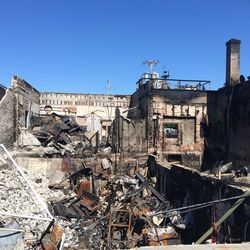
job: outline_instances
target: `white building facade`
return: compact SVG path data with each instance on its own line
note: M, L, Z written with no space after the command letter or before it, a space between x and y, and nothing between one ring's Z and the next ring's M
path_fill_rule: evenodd
M71 116L75 118L79 125L86 126L88 131L99 131L101 136L107 136L111 123L115 116L115 111L118 106L122 115L126 116L127 112L123 112L129 108L130 102L130 95L120 95L90 94L68 93L46 92L40 92L40 114L45 115L54 112L60 115L66 115Z

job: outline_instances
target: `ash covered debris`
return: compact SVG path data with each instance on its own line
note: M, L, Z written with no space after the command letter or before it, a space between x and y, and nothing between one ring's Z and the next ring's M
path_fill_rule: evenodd
M60 242L62 241L62 237L67 231L67 236L64 242L66 244L73 245L77 238L74 234L74 230L70 229L68 222L58 217L56 218L52 216L48 209L52 201L54 202L65 196L61 190L54 190L52 191L48 188L49 180L44 176L21 170L19 171L19 166L15 166L13 159L3 154L1 146L0 169L0 178L1 188L0 193L1 201L0 206L1 222L1 226L0 248L9 249L42 249L38 246L44 245L46 249L60 249ZM48 248L52 245L57 245L57 248ZM12 239L16 233L17 235L17 239ZM42 241L42 236L44 233L44 238ZM50 224L50 230L47 229Z
M110 149L106 145L105 143L101 143L98 131L86 131L86 126L79 126L74 117L59 115L55 113L49 114L51 115L37 117L33 117L32 122L32 129L28 130L25 128L19 128L19 134L17 142L18 146L18 151L23 151L24 153L31 152L41 157L51 157L55 156L62 157L68 156L75 157L81 157L85 154L102 153L110 153Z
M75 192L75 196L67 198L53 204L53 211L56 216L64 217L71 221L81 240L88 249L125 249L142 246L166 245L179 243L179 236L175 229L181 225L181 216L174 220L166 219L160 216L153 216L152 218L147 215L150 211L160 211L166 209L172 208L171 204L160 194L156 191L152 184L134 169L134 171L130 171L130 175L114 175L111 173L100 175L90 169L86 168L68 177L70 179L71 187Z
M20 128L19 131L18 141L19 151L23 148L24 153L30 151L36 154L41 157L51 157L56 156L63 157L67 156L74 157L81 157L85 154L103 153L104 154L110 153L110 148L106 147L106 143L101 142L99 136L99 131L87 131L85 126L80 126L76 121L75 117L62 115L59 115L55 113L52 113L49 115L37 117L33 117L32 122L32 129L28 130L25 128Z
M146 174L145 167L141 168L137 166L129 170L128 175L114 175L111 160L102 161L101 169L85 167L75 172L68 171L61 180L65 185L51 185L50 181L42 175L24 171L27 181L23 181L17 166L12 167L7 156L3 156L0 170L1 196L2 201L0 207L2 219L1 227L5 228L15 224L20 233L24 249L38 249L42 245L47 249L56 245L58 250L62 246L66 249L125 249L138 246L175 244L179 242L179 236L176 230L179 224L159 216L149 217L148 212L153 211L160 211L172 208L171 204L160 194L154 189L153 184L139 173ZM31 185L47 204L45 208L39 204L37 196L28 191Z
M51 154L57 153L63 155L73 155L81 152L81 151L86 145L84 142L84 134L85 128L78 125L74 119L74 118L66 116L62 116L55 114L57 113L52 113L50 116L42 117L39 119L37 119L31 132L40 142L42 147L52 148Z

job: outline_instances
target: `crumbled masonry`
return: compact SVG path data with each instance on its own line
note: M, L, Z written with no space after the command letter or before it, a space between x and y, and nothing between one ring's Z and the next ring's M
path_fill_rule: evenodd
M147 240L154 242L157 244L161 241L169 244L169 235L171 235L171 241L178 243L179 237L170 221L163 221L163 217L151 218L146 214L152 210L158 211L172 206L160 194L153 196L158 193L147 180L145 184L134 176L122 175L114 175L110 174L96 177L91 184L90 180L93 176L93 172L89 169L82 169L82 170L67 176L65 176L64 180L66 188L56 189L49 189L49 181L46 177L29 172L25 172L34 187L41 196L46 202L55 218L55 222L65 234L64 247L69 247L72 249L80 249L83 245L88 248L99 249L102 245L102 249L115 248L129 248L142 245L147 245ZM0 173L1 193L1 204L0 211L8 211L9 213L22 214L30 216L42 216L41 209L35 203L25 190L20 187L20 182L15 172L8 166L2 164ZM48 225L48 222L43 222L32 219L17 218L15 220L24 231L23 236L26 247L30 246L32 250L32 238L34 245ZM7 217L3 222L7 224L14 220ZM150 184L152 192L147 189ZM174 224L178 227L180 222ZM107 165L103 166L107 171ZM98 193L98 196L92 193ZM163 224L165 229L161 228ZM124 225L122 228L118 225Z

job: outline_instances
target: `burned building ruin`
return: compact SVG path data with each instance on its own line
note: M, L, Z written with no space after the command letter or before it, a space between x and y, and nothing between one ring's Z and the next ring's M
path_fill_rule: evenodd
M156 73L150 75L145 73L137 83L138 88L132 95L129 110L128 108L127 120L121 117L125 114L120 114L120 122L114 120L115 131L118 126L118 138L112 138L113 143L119 144L119 151L126 151L133 150L136 152L146 152L149 154L156 152L161 154L169 162L177 162L198 168L201 165L202 159L204 140L202 124L203 124L207 114L207 97L211 91L205 91L205 85L210 83L209 81L199 80L187 80L171 79L164 77L159 78ZM114 132L114 137L117 135Z
M210 90L210 80L172 79L167 71L161 76L151 68L149 73L144 73L137 82L135 92L130 95L124 95L42 92L37 90L21 78L14 76L10 88L0 85L0 180L2 201L0 210L1 218L0 246L9 249L72 249L151 249L159 247L173 249L188 249L205 247L238 249L249 248L250 235L249 224L249 147L249 108L250 78L240 75L240 40L232 39L226 43L226 81L223 87L217 90ZM151 66L157 61L146 61Z

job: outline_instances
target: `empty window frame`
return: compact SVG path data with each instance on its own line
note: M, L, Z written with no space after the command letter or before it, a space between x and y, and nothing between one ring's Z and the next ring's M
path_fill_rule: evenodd
M174 123L169 123L162 125L164 126L163 130L164 128L164 134L165 138L178 138L179 136L179 131L178 124Z
M178 154L168 154L167 158L168 162L175 162L182 163L182 155Z

